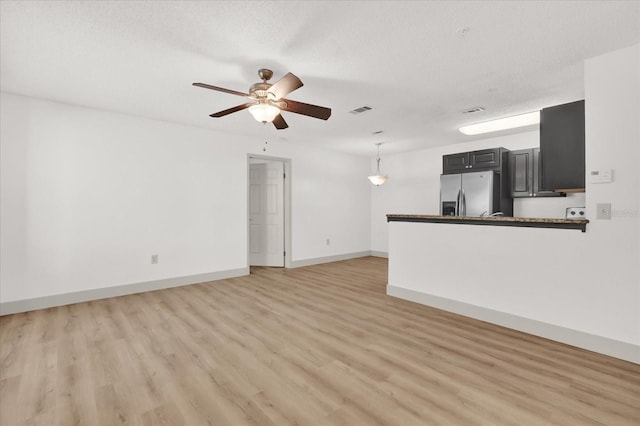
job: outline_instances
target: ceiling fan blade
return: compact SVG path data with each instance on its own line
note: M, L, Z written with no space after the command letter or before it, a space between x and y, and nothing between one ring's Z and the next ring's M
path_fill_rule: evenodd
M231 94L245 97L252 98L249 94L236 91L211 85L202 83L193 83L194 86L200 87L213 90Z
M280 99L297 89L303 86L302 81L298 77L291 73L287 73L287 74L271 86L268 90L268 92L274 95L274 99Z
M331 109L329 108L304 103L287 99L283 99L286 105L279 104L280 109L286 111L304 115L320 119L327 120L331 115Z
M281 114L278 114L273 121L274 126L278 129L285 129L289 127L285 120L284 119Z
M219 118L227 115L247 108L255 104L253 103L248 103L240 105L212 114L210 114L210 117L217 118Z

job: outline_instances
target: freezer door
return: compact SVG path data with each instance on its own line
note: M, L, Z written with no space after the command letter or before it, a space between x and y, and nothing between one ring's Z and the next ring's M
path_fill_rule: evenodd
M440 215L449 214L449 211L443 213L443 205L445 202L447 206L455 206L455 215L459 215L458 211L459 207L457 203L459 192L461 188L461 174L448 174L440 176Z
M486 172L475 172L462 174L462 187L463 195L466 205L466 216L475 216L488 215L494 213L493 208L493 182L495 178L495 172L490 171Z

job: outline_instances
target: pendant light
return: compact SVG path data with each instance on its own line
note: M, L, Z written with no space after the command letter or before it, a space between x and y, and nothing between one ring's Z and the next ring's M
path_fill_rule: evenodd
M374 175L368 176L368 178L373 185L379 186L383 184L388 180L388 176L386 175L382 175L380 169L380 145L382 145L382 143L376 143L377 149L377 156L376 160L377 164L376 175Z

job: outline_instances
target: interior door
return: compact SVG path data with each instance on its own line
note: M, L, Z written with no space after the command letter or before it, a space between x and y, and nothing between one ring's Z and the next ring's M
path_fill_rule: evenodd
M249 249L250 265L257 266L267 266L284 267L284 162L262 160L258 163L250 163L249 168Z

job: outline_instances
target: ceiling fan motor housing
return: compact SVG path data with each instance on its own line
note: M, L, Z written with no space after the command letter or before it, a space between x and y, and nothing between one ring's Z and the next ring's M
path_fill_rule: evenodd
M255 95L258 99L261 98L266 98L267 96L268 90L272 85L268 83L264 82L259 82L261 83L256 83L251 86L249 90L250 95Z
M262 68L264 69L259 69L258 72L259 77L265 82L271 79L271 78L273 74L272 70L266 69Z

